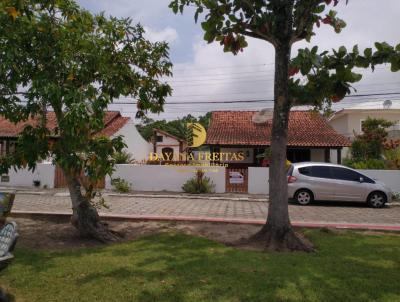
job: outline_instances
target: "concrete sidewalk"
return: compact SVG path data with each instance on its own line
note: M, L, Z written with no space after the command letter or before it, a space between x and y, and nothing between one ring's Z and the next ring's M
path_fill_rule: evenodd
M115 197L126 197L163 198L176 198L197 199L220 200L247 201L259 201L263 202L268 201L268 195L262 194L231 193L221 193L199 194L191 194L180 192L158 191L134 191L130 193L120 193L109 190L102 190L103 196L108 197L108 196ZM14 191L18 194L29 195L47 195L59 197L69 197L69 191L64 188L58 189L44 189L40 188L36 189L31 187L27 188L23 187L0 187L0 191Z
M138 194L132 196L112 195L105 196L110 209L99 209L101 216L111 219L171 220L225 222L260 224L264 223L267 216L267 203L263 201L256 201L225 199L215 199L216 196L197 198L176 195L175 197L158 195L149 197ZM304 207L292 204L289 205L290 216L293 223L298 226L321 227L337 227L400 230L400 207L388 207L381 209L375 209L369 208L362 204L350 203L318 203L313 205ZM72 214L70 197L65 194L18 194L17 193L13 210L14 215L22 215L26 214L33 215L45 214L54 215L68 215Z

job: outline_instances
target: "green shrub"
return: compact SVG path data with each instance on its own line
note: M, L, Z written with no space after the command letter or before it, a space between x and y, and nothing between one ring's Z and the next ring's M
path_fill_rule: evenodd
M200 170L195 171L195 176L183 184L182 188L184 192L193 194L210 193L214 192L215 188L215 184L212 182L210 178L206 177L204 171Z
M132 154L125 151L120 151L122 152L118 152L113 155L113 159L114 159L116 164L129 164L133 162L135 160L132 158Z
M343 165L354 169L371 169L378 170L391 169L388 165L388 161L387 161L383 159L371 159L361 160L357 161L349 158L345 158L343 161Z
M132 189L132 185L125 180L120 178L116 178L111 180L111 183L117 192L123 193L127 193L131 191Z
M400 201L400 192L393 192L393 200L398 201Z

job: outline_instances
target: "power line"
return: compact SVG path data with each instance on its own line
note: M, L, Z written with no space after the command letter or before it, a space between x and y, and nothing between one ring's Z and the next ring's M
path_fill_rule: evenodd
M243 103L251 103L270 102L274 102L274 100L272 99L259 99L255 100L239 100L217 101L203 101L181 102L167 102L166 105L177 105L177 104L181 105L202 104L222 104ZM400 95L400 92L389 92L387 93L380 93L360 94L348 95L344 97L347 98L356 98L372 96L379 96L396 95ZM136 103L113 102L112 104L134 105L136 105Z
M220 82L218 83L214 83L194 84L176 85L172 85L173 88L182 88L199 86L199 87L203 86L207 86L222 85L226 83L222 83ZM354 85L355 88L359 87L372 86L378 86L382 85L383 86L396 84L400 85L400 82L396 82L378 83L375 82L371 84L359 84ZM226 84L244 83L249 82L249 83L262 82L266 82L266 80L265 79L245 80L234 80L232 81L228 79L227 80Z
M258 74L265 74L263 73L269 74L273 76L274 72L274 68L269 70L265 70L247 71L233 72L227 73L223 73L215 74L217 73L205 74L199 74L201 75L195 74L195 70L190 70L189 75L176 76L174 75L171 80L165 79L165 81L170 82L178 82L187 81L187 79L190 79L194 81L205 80L203 79L214 80L209 76L218 77L229 77L232 75L240 75L247 74L251 75ZM380 68L375 68L375 70L383 70L388 68L386 67ZM360 71L363 70L368 70L366 69L361 69L360 67ZM179 80L181 79L186 79L184 80ZM193 74L195 75L190 75Z
M226 93L217 93L203 94L183 95L173 95L168 97L168 99L181 98L182 98L205 97L219 95L223 96L236 95L249 94L247 95L254 94L265 94L272 93L273 87L268 87L271 89L256 91L253 90L249 91L237 91ZM128 100L132 98L127 97L123 97L119 99ZM364 92L372 92L377 90L364 90ZM389 92L393 92L391 91L385 90L385 91ZM379 91L377 91L377 93L382 93ZM394 89L398 89L397 86L396 88L392 88ZM384 93L386 92L381 92Z
M256 99L254 100L235 100L213 101L203 101L181 102L183 101L177 102L167 102L166 105L180 105L203 104L221 104L244 103L251 103L270 102L274 102L274 99ZM395 92L377 93L361 94L347 95L343 98L355 98L375 96L395 96L399 95L400 97L400 90ZM127 102L115 101L109 104L110 105L136 105L137 103L136 101L132 102ZM20 103L27 103L27 101L21 99Z
M229 69L241 67L243 68L243 67L247 68L248 67L260 67L265 66L272 65L276 64L273 62L268 63L253 64L245 65L247 64L239 65L221 66L206 67L202 67L190 70L207 70L224 69ZM185 67L177 68L173 67L173 70L185 70L191 67Z
M262 67L271 66L275 64L274 62L269 62L271 63L250 64L234 65L227 66L225 65L221 66L205 67L198 67L194 68L189 65L185 67L181 66L179 66L179 68L174 67L171 69L178 71L191 71L206 70L227 69L245 68L252 67ZM375 67L375 70L383 69L387 69L389 65L385 65L383 66L379 66ZM365 68L357 67L354 68L357 69L365 70Z

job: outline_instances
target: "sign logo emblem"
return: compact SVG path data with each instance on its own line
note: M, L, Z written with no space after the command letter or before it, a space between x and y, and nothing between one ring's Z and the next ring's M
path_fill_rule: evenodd
M193 148L199 147L200 146L204 144L206 140L206 131L204 127L201 124L197 123L187 123L188 135L187 139L188 147Z

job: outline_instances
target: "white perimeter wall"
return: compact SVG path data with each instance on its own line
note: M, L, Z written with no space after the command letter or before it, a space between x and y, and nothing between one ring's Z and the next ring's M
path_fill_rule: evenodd
M182 167L172 166L150 165L139 165L123 164L117 166L112 178L121 178L132 184L134 190L139 191L164 191L182 192L182 185L189 179L193 177L196 169L195 167ZM215 193L225 193L225 167L208 167L203 169L208 171L205 175L210 178L215 185ZM112 189L110 177L106 177L106 189Z
M195 167L158 166L156 165L135 165L128 164L124 165L117 165L112 178L121 178L133 184L133 189L139 191L163 191L182 192L181 185L194 176ZM33 180L40 180L42 188L45 184L48 188L54 188L55 166L50 163L40 163L34 172L23 169L18 170L10 169L8 174L10 182L0 182L0 186L5 187L33 187ZM261 167L249 167L248 174L249 181L248 186L248 193L253 194L269 194L269 168ZM359 172L384 183L388 186L395 192L400 192L400 170L358 170ZM207 169L206 176L210 177L214 183L216 193L225 193L225 167L213 167ZM110 178L106 177L106 189L112 189Z
M395 192L400 192L400 170L358 170L359 172L368 176L373 179L375 179L384 183L385 184Z
M12 168L10 169L8 174L2 174L9 176L9 182L0 182L0 186L9 187L14 187L18 186L25 187L33 187L33 181L40 180L40 187L46 186L49 188L54 188L55 166L50 163L38 163L34 172L30 171L27 169L21 169L16 171Z
M261 167L249 167L248 172L248 193L253 194L269 194L269 168Z

